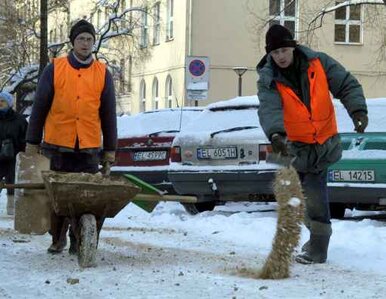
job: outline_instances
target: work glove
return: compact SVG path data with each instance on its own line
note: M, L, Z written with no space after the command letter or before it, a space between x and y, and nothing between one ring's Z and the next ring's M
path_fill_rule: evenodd
M286 143L286 137L278 133L274 133L271 137L271 143L273 152L277 154L281 154L283 156L288 156L288 153Z
M366 112L362 111L358 111L353 113L352 117L354 125L355 128L354 128L357 133L364 133L365 130L368 124L368 117Z
M109 176L111 172L111 165L114 163L115 159L115 151L104 151L102 156L101 163L102 167L100 171L101 172L103 176Z
M40 146L39 144L35 144L27 143L25 149L25 154L29 156L32 156L40 154Z

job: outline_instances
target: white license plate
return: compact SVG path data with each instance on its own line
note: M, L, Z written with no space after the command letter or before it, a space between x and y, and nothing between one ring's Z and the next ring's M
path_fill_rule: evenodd
M375 174L374 170L333 170L329 172L329 181L334 182L340 182L344 181L353 182L374 182L375 180Z
M135 152L133 158L134 161L152 161L165 160L167 152L165 151L137 151L139 152Z
M236 147L222 147L220 148L198 148L197 151L197 158L200 159L236 159L237 157L237 151Z

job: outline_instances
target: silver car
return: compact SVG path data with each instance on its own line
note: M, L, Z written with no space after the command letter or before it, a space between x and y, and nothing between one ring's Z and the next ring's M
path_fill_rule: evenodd
M196 204L184 204L187 211L193 215L203 211L211 210L218 204L228 201L274 201L272 186L272 181L279 166L275 164L267 163L266 158L271 147L260 126L257 113L259 102L257 96L249 96L215 103L208 106L199 116L176 135L172 145L171 158L168 174L169 179L176 191L180 194L197 196L200 202Z

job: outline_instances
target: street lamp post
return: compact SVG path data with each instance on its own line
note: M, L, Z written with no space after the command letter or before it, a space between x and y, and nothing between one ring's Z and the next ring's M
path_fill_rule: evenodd
M242 78L243 74L249 69L246 67L233 67L233 69L238 76L239 76L238 81L238 96L242 96Z

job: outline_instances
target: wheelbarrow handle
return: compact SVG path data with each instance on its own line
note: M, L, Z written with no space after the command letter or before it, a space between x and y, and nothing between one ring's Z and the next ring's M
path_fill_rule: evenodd
M0 189L4 188L11 189L45 189L45 184L43 183L22 183L8 184L1 182L0 183Z
M144 201L154 202L157 201L170 201L174 202L193 203L197 203L197 197L195 196L189 196L183 195L185 196L177 195L167 195L149 194L139 193L134 197L133 201L137 200Z

